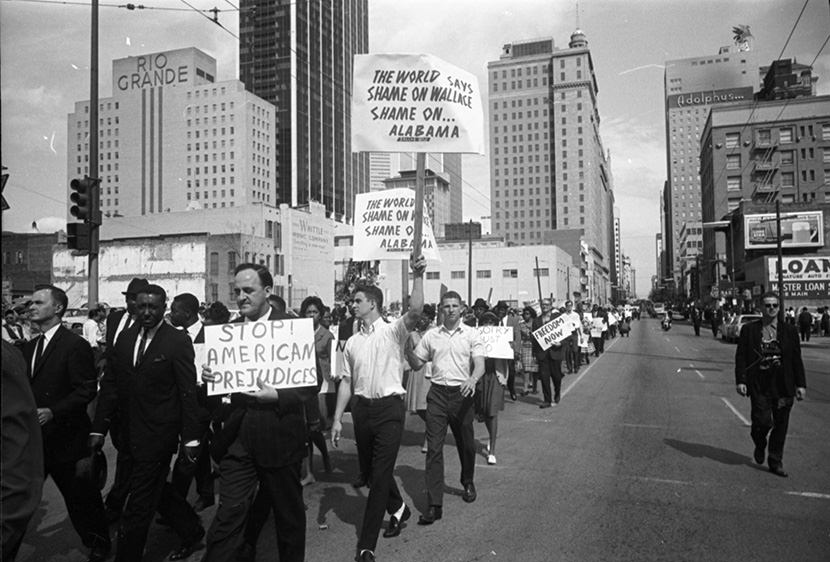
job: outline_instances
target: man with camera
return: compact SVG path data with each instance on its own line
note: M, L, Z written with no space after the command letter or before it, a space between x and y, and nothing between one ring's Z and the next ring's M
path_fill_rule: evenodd
M751 402L751 435L755 445L754 460L761 465L766 460L770 472L781 477L787 477L788 473L783 469L783 453L790 413L795 399L802 400L806 395L806 381L798 334L795 326L785 322L780 314L778 294L768 291L762 296L763 313L762 320L746 324L741 330L735 360L736 391L742 396L749 395Z

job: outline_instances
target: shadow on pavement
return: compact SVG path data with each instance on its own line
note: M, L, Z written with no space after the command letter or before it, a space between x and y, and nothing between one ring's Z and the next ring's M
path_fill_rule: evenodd
M707 458L728 465L740 465L755 466L750 457L729 450L698 443L690 443L681 441L674 439L663 439L664 443L677 450L689 456Z

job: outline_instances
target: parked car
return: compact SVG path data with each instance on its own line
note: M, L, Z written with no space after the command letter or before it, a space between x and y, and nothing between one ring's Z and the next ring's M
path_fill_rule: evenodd
M761 319L763 317L759 314L738 314L733 316L723 329L723 337L728 342L737 342L740 334L740 331L744 324Z

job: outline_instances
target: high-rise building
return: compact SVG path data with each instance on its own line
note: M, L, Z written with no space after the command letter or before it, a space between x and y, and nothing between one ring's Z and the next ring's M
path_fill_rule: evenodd
M451 191L449 183L443 174L437 174L427 167L425 171L424 186L424 209L430 218L434 235L438 238L444 238L446 225L454 222L450 220L450 207ZM384 180L384 189L404 188L415 189L417 179L415 170L402 171L397 177Z
M275 126L274 106L246 90L239 80L215 82L216 60L195 47L118 59L113 61L112 96L99 99L99 171L89 170L89 101L76 102L74 112L68 115L67 170L68 180L86 175L101 178L101 209L104 216L138 216L166 212L238 206L259 203L276 207L273 167L275 160L274 132Z
M492 232L515 244L542 244L546 230L582 229L597 267L593 270L604 277L607 286L613 265L613 191L612 178L599 131L600 120L597 102L598 89L592 57L585 35L578 29L571 37L567 48L556 48L552 38L517 42L505 45L499 60L488 62Z
M700 221L702 217L699 167L700 137L711 107L725 103L752 99L759 82L758 66L754 52L727 46L720 49L717 55L700 56L666 61L664 78L667 181L663 198L666 202L662 225L665 259L658 277L680 279L680 232L684 223Z
M353 75L353 55L368 53L368 0L342 0L335 2L296 2L289 0L241 0L240 5L240 79L248 90L276 106L276 157L272 165L276 202L296 207L315 201L322 203L331 217L343 221L352 221L354 194L369 191L369 159L366 153L353 154L351 150L350 110Z

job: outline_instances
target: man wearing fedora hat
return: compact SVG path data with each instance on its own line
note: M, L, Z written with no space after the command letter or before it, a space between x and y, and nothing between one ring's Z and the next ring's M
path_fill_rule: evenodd
M480 321L482 315L489 310L489 306L487 302L482 298L477 298L474 303L472 307L473 317L465 318L464 323L471 326L476 327L479 325Z
M105 501L106 514L108 521L112 522L119 518L127 496L132 460L128 447L122 447L121 430L117 414L111 423L110 434L113 444L118 451L116 465L114 481ZM136 277L131 280L124 292L126 308L109 314L106 321L105 355L108 365L112 365L111 355L120 334L127 331L136 321L136 301L138 292L149 285L146 279Z

